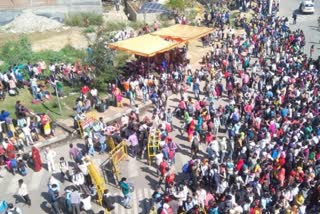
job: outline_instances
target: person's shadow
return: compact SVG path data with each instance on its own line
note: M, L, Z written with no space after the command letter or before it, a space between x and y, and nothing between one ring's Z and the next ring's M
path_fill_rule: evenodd
M16 194L14 194L13 197L15 200L15 204L22 203L24 203L24 201L21 196L20 196Z
M45 192L42 192L41 195L44 199L46 201L44 201L40 204L40 208L46 213L53 213L52 210L50 203L48 201L50 200L50 196L49 193Z
M53 213L51 209L51 205L48 203L50 202L44 201L40 204L40 208L44 211L43 212L51 214L49 213Z

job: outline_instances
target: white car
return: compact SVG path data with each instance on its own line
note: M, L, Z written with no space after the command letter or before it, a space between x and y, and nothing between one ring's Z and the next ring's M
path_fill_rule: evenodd
M303 1L300 5L300 11L303 13L309 13L313 14L315 11L314 5L313 1L309 0L307 0Z

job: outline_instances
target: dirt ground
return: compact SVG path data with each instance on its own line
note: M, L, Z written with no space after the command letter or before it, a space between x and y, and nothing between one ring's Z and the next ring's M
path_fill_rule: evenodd
M32 49L35 51L48 50L48 49L58 51L67 45L70 45L76 48L81 49L88 47L88 42L82 32L82 29L77 27L64 27L56 31L50 31L39 33L31 33L27 35L32 45ZM0 45L7 41L11 40L15 40L19 38L19 34L0 32Z

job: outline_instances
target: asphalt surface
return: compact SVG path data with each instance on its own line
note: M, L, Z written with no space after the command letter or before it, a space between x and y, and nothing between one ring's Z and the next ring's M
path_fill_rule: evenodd
M319 56L320 52L320 27L318 23L318 19L320 16L320 1L318 0L314 0L315 12L314 14L302 14L299 10L299 6L301 2L301 0L281 0L280 5L279 17L280 16L285 16L289 18L290 28L294 30L297 29L302 29L304 32L306 39L305 53L307 53L309 57L309 55L311 46L314 45L315 49L314 48L315 51L312 57L314 59L315 59ZM297 13L297 22L294 26L292 17L293 13Z

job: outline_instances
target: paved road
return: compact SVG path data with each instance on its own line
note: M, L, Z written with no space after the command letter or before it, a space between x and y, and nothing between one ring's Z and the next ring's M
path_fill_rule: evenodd
M290 28L293 29L301 29L304 31L306 38L306 44L305 51L309 56L311 44L315 46L315 52L313 58L316 59L320 54L320 28L319 28L317 20L320 15L320 1L318 0L314 0L315 8L315 13L313 14L301 14L298 9L300 4L301 0L281 0L280 5L280 9L279 16L285 16L289 18L290 22ZM292 15L294 12L298 14L297 19L297 24L295 25L292 24Z

